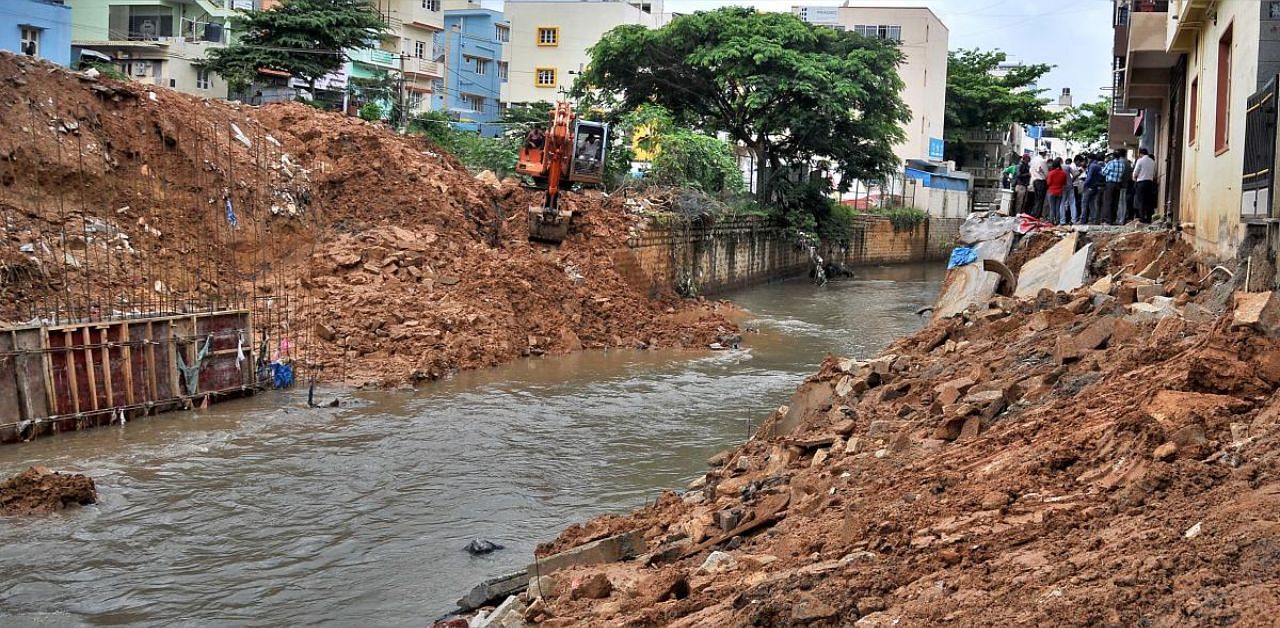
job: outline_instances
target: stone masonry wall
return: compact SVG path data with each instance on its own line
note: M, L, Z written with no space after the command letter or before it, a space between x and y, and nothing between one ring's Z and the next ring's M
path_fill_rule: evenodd
M750 217L725 220L708 226L681 224L652 224L629 239L626 246L614 252L614 264L632 284L655 294L664 286L688 286L698 294L714 294L753 284L805 274L811 270L808 252L787 240L780 225L770 219ZM962 220L957 218L932 218L911 230L896 230L888 219L858 215L847 250L824 244L820 249L824 260L849 266L912 263L945 259L949 254Z

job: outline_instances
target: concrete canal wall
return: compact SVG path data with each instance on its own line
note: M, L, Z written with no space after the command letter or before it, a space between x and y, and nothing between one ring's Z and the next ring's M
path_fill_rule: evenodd
M713 294L754 284L805 274L812 269L808 251L786 236L784 227L768 218L746 217L726 220L708 225L682 224L652 224L628 240L627 246L615 252L614 263L632 284L654 293L666 286L674 286L686 293ZM898 229L886 217L856 216L848 246L825 242L819 249L824 260L849 266L913 263L945 259L954 243L962 218L931 218L912 228Z

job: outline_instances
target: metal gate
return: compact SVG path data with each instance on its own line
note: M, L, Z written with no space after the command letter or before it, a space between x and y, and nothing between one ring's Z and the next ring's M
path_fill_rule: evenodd
M1242 219L1249 220L1272 218L1272 200L1277 137L1277 78L1273 77L1262 89L1249 97L1247 104L1241 210Z

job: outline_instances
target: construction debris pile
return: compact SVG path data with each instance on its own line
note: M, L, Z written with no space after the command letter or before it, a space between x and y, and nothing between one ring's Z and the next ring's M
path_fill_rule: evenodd
M20 474L0 483L0 515L25 515L55 512L69 507L93 504L97 501L96 487L92 479L82 474L65 474L54 472L43 466L34 466Z
M1230 270L1201 267L1176 233L1089 234L1063 230L1008 239L1014 256L998 255L1022 281L1060 282L1078 252L1089 246L1088 261L1070 290L1043 287L1021 298L994 294L1011 290L998 280L990 293L864 362L831 356L745 445L710 459L711 470L682 494L669 494L627 517L608 516L573 528L541 549L525 591L472 619L472 625L875 626L951 624L958 625L1271 625L1280 613L1280 543L1280 339L1280 295L1234 292Z
M271 357L295 358L306 374L357 384L389 385L444 376L454 370L498 364L525 355L553 354L583 348L673 346L704 347L736 329L721 303L688 301L623 276L625 239L640 219L597 190L566 194L564 202L578 213L569 239L557 249L527 242L526 208L539 199L514 183L479 180L421 138L398 136L383 127L294 103L252 107L78 73L24 57L0 54L0 326L226 308L253 309L257 330L269 332Z

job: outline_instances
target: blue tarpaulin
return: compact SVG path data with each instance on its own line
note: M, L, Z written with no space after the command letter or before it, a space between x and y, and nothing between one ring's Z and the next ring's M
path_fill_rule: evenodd
M972 248L966 247L956 247L952 251L947 268L952 269L970 264L977 260L977 254Z
M288 388L292 386L294 382L294 374L292 365L278 362L274 362L270 364L273 374L273 383L275 388L280 389Z

